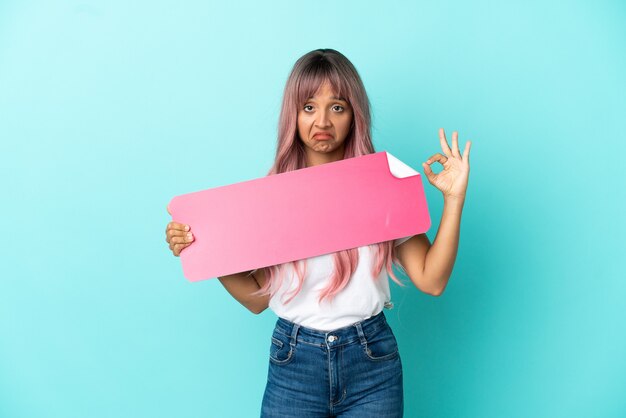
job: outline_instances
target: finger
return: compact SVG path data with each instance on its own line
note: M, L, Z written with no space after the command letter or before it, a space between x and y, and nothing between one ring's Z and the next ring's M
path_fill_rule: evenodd
M166 241L169 242L175 237L183 237L187 236L188 237L193 238L192 232L178 229L168 228L166 232Z
M175 244L177 245L172 245L171 248L172 251L175 256L179 256L180 253L184 247L185 244Z
M440 153L436 153L427 160L426 163L430 165L434 163L434 162L438 162L443 165L447 164L448 158Z
M438 174L434 173L431 167L431 165L438 161L441 163L441 161L447 161L447 157L443 156L439 152L431 157L424 163L422 165L424 168L424 172L428 179L431 184L435 184L434 183L438 175Z
M190 231L190 227L189 225L175 222L169 222L167 225L166 229L166 233L171 230L176 231L182 231L187 232L185 231Z
M468 164L469 164L469 156L471 145L471 141L467 141L465 147L463 154L463 161Z
M448 145L443 128L440 128L439 131L440 144L445 155L448 156L452 155L452 153Z
M174 246L176 255L180 255L180 254L184 249L190 245L191 244L178 244Z
M174 244L187 243L189 244L193 242L194 238L189 232L188 234L181 236L175 236L171 238L170 243L170 244Z
M456 157L460 158L461 156L458 144L458 132L454 131L452 135L452 155Z
M431 168L427 163L423 163L422 165L424 169L424 173L429 181L429 182L433 183L434 179L436 176L433 172Z

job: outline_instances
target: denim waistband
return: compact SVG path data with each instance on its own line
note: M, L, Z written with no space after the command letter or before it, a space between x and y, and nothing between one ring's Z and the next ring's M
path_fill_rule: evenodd
M290 338L290 344L294 345L299 342L320 346L326 346L330 347L337 346L359 341L364 345L367 341L368 337L383 327L388 327L388 326L383 310L381 312L369 318L344 327L329 331L324 331L306 327L300 325L279 317L276 323L275 330Z

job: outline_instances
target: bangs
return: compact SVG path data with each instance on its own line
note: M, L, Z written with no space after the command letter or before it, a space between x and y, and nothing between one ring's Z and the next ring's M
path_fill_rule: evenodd
M348 96L349 90L346 80L342 78L333 66L327 60L320 60L303 70L302 74L296 86L295 96L297 101L298 108L302 107L309 98L313 97L321 85L326 81L330 83L333 94L346 100L350 104Z

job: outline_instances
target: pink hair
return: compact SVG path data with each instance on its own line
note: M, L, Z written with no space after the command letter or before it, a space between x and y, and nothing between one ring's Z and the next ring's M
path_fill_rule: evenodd
M355 67L344 55L334 49L317 49L306 54L297 60L286 82L278 126L278 140L274 164L268 173L270 175L296 170L306 167L304 146L297 133L297 112L325 81L329 82L335 94L346 99L353 109L353 119L349 135L345 140L345 159L374 153L370 130L371 122L369 101L362 81ZM325 298L333 299L348 283L357 266L359 257L358 247L333 253L334 268L327 287L320 292L319 303ZM371 270L373 277L377 279L384 265L394 281L400 285L405 286L393 273L392 264L396 265L403 270L395 253L394 240L371 245L377 247L376 257ZM269 294L273 296L281 288L285 264L264 267L267 279L263 287L252 294ZM306 260L298 260L291 263L297 273L299 282L297 288L284 303L289 303L301 289L306 275Z

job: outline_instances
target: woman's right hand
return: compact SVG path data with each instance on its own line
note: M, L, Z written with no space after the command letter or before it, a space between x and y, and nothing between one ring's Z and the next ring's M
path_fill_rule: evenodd
M174 256L180 256L181 251L193 243L194 238L192 233L191 233L189 225L179 223L171 221L166 228L166 241L169 245L169 247L172 251ZM168 207L167 212L171 214Z

